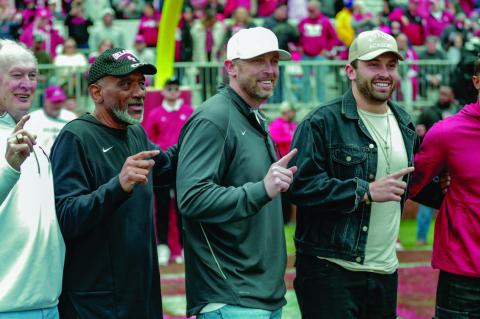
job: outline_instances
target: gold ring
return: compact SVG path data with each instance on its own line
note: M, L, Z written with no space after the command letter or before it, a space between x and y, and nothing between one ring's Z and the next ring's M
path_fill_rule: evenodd
M19 133L19 134L16 135L16 139L19 144L22 143L23 143L23 135Z

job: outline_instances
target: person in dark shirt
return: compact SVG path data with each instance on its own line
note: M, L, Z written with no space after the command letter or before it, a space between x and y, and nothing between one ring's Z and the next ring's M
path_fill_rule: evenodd
M153 219L153 189L160 182L168 184L174 177L176 147L163 152L154 147L139 124L143 116L143 103L146 91L145 76L155 74L157 69L152 65L140 62L132 52L114 47L102 53L91 66L88 77L88 92L95 104L94 114L88 113L69 123L62 129L53 146L51 159L55 188L55 200L59 224L67 247L62 293L59 304L60 317L65 319L88 318L112 318L116 319L139 318L162 319L162 305L160 291L160 282Z
M227 44L227 58L224 63L229 76L229 85L198 107L183 128L180 137L177 182L177 203L183 219L186 274L187 316L197 315L198 319L265 318L278 319L286 302L284 297L286 290L284 280L286 253L280 193L287 191L296 168L286 169L286 165L295 153L295 149L279 160L272 140L267 131L265 119L258 106L271 96L278 77L278 60L290 60L290 53L279 49L276 36L268 29L259 27L241 30L234 34Z

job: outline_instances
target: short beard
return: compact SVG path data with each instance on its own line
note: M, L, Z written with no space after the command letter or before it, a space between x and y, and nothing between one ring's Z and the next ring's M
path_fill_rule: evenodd
M134 125L139 124L142 122L143 118L143 113L142 116L138 119L136 119L132 117L128 113L128 108L122 110L118 107L113 107L112 110L117 119L124 123L128 125Z

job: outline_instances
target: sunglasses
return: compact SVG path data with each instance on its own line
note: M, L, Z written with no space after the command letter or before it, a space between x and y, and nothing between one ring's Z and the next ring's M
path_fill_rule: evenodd
M175 87L171 86L173 87L165 87L165 90L171 92L179 91L179 87Z

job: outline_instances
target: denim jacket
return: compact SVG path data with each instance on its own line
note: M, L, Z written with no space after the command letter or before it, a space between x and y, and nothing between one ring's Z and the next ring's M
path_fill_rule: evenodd
M289 165L299 167L289 191L292 202L297 205L297 226L295 236L297 252L309 255L338 258L363 264L371 211L371 206L362 201L370 183L375 180L377 165L377 146L358 114L355 100L351 88L343 96L315 109L299 124L291 148L298 148L298 153ZM396 118L405 144L409 166L413 166L413 154L419 143L414 126L408 114L395 103L389 102L389 106ZM410 175L406 175L403 180L408 183ZM403 195L401 202L402 207L407 196Z

